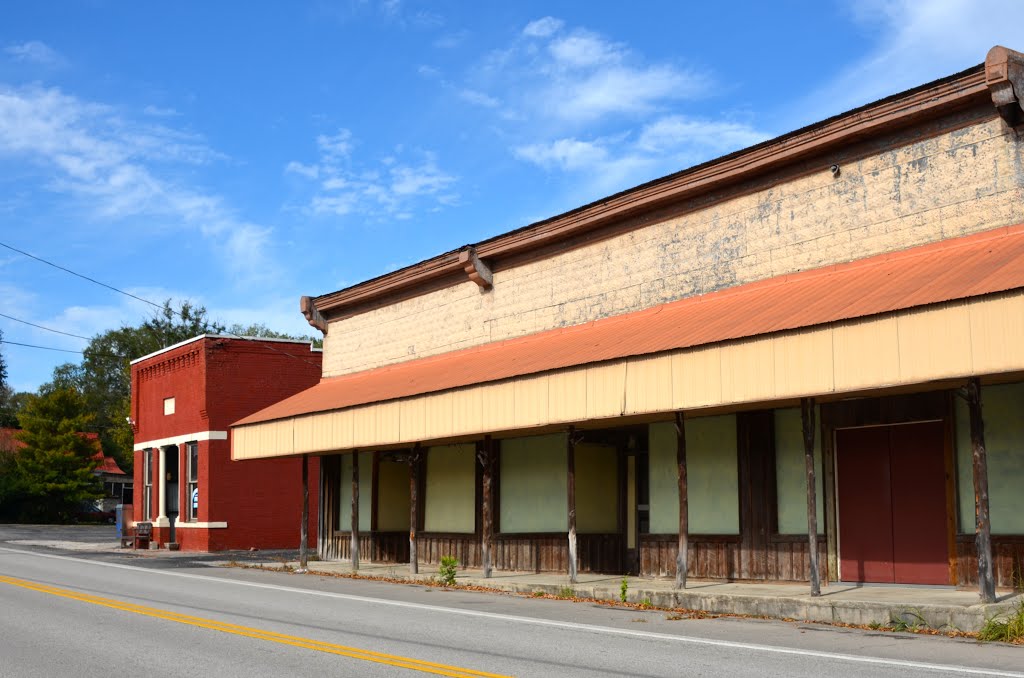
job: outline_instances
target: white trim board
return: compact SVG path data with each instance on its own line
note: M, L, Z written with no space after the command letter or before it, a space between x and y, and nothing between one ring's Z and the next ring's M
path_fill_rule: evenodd
M146 441L134 444L133 451L140 451L145 449L177 444L178 445L188 442L194 442L216 440L227 440L228 436L228 431L213 431L211 430L169 437L161 439Z
M176 529L203 529L226 528L228 527L228 523L223 521L215 521L213 522L176 522L175 525Z

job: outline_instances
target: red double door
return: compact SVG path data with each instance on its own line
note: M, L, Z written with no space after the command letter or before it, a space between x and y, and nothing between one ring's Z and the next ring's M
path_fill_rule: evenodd
M843 581L919 584L949 584L945 464L944 459L944 428L941 421L837 430L836 440L840 575Z

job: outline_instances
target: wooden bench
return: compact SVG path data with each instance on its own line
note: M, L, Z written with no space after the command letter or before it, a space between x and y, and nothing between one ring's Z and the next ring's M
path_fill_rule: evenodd
M121 541L121 547L126 549L129 545L134 549L145 548L149 548L152 537L152 532L153 526L151 522L138 522L129 530L129 534L122 536Z

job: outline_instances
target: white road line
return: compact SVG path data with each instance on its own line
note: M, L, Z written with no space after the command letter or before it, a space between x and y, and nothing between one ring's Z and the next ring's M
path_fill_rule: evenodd
M247 587L301 594L409 609L413 609L571 630L689 644L745 650L749 651L819 658L855 663L969 675L996 676L1003 678L1024 678L1024 673L954 665L947 665L827 652L821 651L674 635L535 618L401 601L373 598L349 594L319 591L225 578L155 569L0 547L0 551L111 568L131 570L153 574L206 581L222 584L228 583Z

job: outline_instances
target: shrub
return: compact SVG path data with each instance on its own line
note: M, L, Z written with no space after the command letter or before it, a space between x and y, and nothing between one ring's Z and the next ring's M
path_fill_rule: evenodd
M628 593L628 581L626 577L624 577L621 582L620 589L620 600L623 604L627 601Z
M454 586L458 567L458 560L453 556L443 556L440 563L438 575L441 583L445 586Z

